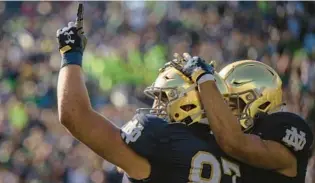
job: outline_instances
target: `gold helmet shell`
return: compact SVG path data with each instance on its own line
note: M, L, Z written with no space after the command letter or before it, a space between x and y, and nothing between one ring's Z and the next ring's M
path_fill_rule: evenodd
M148 87L145 91L145 93L155 99L155 107L151 110L155 111L156 115L161 116L166 115L169 122L183 122L189 125L197 122L209 124L208 123L200 101L197 85L184 75L177 69L171 66L167 67L162 69L156 80L152 86ZM217 85L221 93L226 93L228 90L226 86L223 81L217 73L213 74L215 75Z
M229 94L223 95L228 99L230 107L237 110L236 114L243 129L245 131L249 130L254 124L254 118L260 113L269 113L277 110L281 108L283 104L282 99L282 82L279 76L274 69L267 65L263 63L258 61L248 60L243 60L232 63L224 67L219 73L219 74L226 84L229 90Z

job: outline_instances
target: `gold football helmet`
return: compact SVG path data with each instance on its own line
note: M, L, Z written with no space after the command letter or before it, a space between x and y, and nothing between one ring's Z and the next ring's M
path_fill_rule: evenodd
M229 102L229 106L232 110L234 114L238 116L238 119L244 131L248 130L253 126L254 120L260 113L268 113L276 111L283 106L282 97L282 82L279 76L274 69L265 64L261 62L250 60L245 60L232 63L224 67L219 73L219 74L226 84L229 90L229 94L224 94L224 96Z
M166 118L170 122L182 122L188 125L190 125L197 122L201 123L208 124L208 120L205 116L201 103L200 103L197 85L179 71L176 67L170 65L161 69L159 74L155 82L151 86L146 88L144 92L148 96L156 100L150 112L160 117ZM222 94L228 91L226 86L223 81L217 73L213 74L215 75L217 85Z

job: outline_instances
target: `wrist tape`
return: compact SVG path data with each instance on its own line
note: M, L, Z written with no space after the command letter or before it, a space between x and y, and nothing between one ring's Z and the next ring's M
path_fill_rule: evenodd
M215 79L213 75L211 74L206 74L202 75L197 81L198 86L199 85L205 82L210 80L211 81L215 81Z
M72 52L68 53L62 54L61 67L61 68L68 65L79 65L81 68L82 64L82 53L80 52Z

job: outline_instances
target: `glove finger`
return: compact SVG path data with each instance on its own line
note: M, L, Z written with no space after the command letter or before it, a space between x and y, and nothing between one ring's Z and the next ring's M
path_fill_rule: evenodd
M217 66L217 62L213 60L210 62L210 65L214 68L218 67Z
M80 39L81 37L81 42L83 50L85 49L87 43L87 39L85 35L83 34L79 34Z
M189 61L187 60L191 59L191 55L190 54L185 52L184 54L183 52L183 56L186 61Z
M174 57L176 58L180 55L178 53L174 53L173 56Z
M79 33L83 34L83 16L84 8L82 3L80 3L78 7L76 22L76 26Z
M176 53L174 53L174 57L176 58L178 62L182 61L184 59L180 54Z
M194 56L193 59L195 60L199 60L199 57L198 56Z
M56 34L57 38L60 34L62 29L61 28L57 30Z
M75 25L75 23L73 22L69 22L68 25L68 27L74 27Z

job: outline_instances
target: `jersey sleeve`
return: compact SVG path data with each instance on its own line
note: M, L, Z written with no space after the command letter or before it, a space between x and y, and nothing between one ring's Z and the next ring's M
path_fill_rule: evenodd
M277 114L273 120L274 125L270 128L268 133L264 137L265 140L272 140L277 142L281 144L291 151L296 157L304 157L309 156L310 151L313 143L313 135L309 127L305 121L297 115L288 113L281 114Z
M124 142L133 150L140 155L148 159L149 159L156 153L155 150L159 142L159 138L161 134L166 123L165 121L159 118L152 116L140 114L137 114L133 119L124 125L121 129L121 136Z

